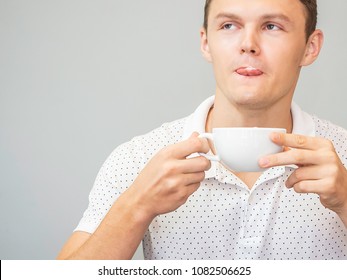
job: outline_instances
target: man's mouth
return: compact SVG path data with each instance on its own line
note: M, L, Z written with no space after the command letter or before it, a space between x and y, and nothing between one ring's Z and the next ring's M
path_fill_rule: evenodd
M251 66L246 66L248 67L241 67L236 70L236 73L240 74L238 75L247 76L259 76L263 74L263 72L262 71Z

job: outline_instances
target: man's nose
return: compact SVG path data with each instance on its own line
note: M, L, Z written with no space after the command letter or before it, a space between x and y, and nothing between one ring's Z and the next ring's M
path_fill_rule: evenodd
M240 52L242 54L246 53L248 54L255 55L259 55L260 53L259 39L258 36L257 32L253 30L248 30L244 29L244 33L241 39Z

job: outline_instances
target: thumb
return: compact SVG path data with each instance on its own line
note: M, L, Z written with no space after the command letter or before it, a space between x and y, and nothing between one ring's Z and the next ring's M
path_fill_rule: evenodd
M194 138L199 136L199 133L195 131L190 135L189 139L190 138Z

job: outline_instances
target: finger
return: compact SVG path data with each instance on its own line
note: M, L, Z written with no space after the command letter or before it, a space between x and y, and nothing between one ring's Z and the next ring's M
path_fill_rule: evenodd
M207 153L210 149L207 139L202 138L198 138L198 133L194 132L188 139L175 144L168 147L169 153L174 157L178 159L183 159L190 155L194 153Z
M291 187L300 182L303 181L317 180L325 177L324 176L324 175L319 167L315 166L305 166L307 167L302 167L295 170L288 178L286 182L286 187Z
M288 147L284 147L283 150L283 152L286 152L292 150Z
M276 144L282 146L284 146L294 148L312 150L316 150L328 144L328 141L325 139L295 134L291 134L277 133L275 132L270 135L271 140Z
M205 178L205 172L195 172L197 173L184 174L183 173L182 178L184 186L188 186L192 184L194 184L201 183Z
M314 193L320 195L323 191L322 184L322 180L304 180L306 181L301 181L292 186L295 192L300 193Z
M198 156L200 157L196 157L182 160L179 162L181 172L186 174L198 172L206 171L210 169L211 167L211 161L202 156Z
M201 184L202 183L196 183L194 184L193 184L186 186L187 196L190 196L191 195L198 190Z
M314 151L294 149L291 150L271 155L265 156L259 160L259 165L264 168L268 168L276 166L291 165L297 165L299 166L320 164L323 159L320 154Z

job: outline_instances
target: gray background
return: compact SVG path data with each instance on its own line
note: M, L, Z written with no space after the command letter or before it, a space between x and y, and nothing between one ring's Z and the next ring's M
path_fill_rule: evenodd
M121 143L157 127L162 123L186 116L192 112L201 101L215 92L211 66L202 59L199 48L199 29L202 22L204 1L170 0L132 1L100 0L96 1L86 0L0 0L0 223L0 259L54 259L62 246L78 222L88 204L88 195L100 166L112 150ZM345 108L347 101L346 67L347 57L347 35L345 31L347 2L342 0L320 1L320 18L319 25L325 32L325 45L318 61L303 71L295 99L307 111L347 128ZM142 258L139 250L134 258Z

